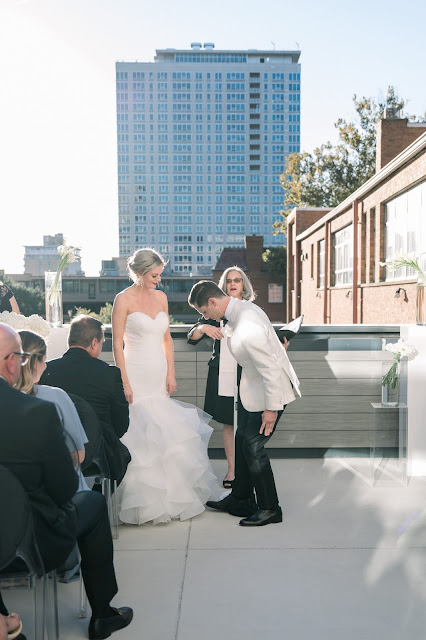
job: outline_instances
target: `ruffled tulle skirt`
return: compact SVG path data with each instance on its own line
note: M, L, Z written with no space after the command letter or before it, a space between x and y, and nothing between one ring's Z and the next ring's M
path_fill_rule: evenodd
M173 519L183 520L194 517L204 511L206 501L210 499L219 499L223 494L223 489L219 485L208 458L207 446L213 430L207 423L211 417L193 405L173 400L165 396L148 397L130 404L130 426L122 441L129 448L132 458L125 476L117 491L119 507L119 517L122 522L137 525L149 522L155 524L168 522Z

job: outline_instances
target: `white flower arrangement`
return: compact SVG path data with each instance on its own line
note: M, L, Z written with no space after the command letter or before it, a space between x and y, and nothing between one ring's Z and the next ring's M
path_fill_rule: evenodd
M408 357L416 354L417 352L415 348L402 340L400 338L397 343L390 343L386 345L385 350L394 354L394 361L389 370L382 378L382 386L386 386L390 388L395 389L398 380L397 369L398 364L403 357Z
M60 275L63 270L67 265L72 263L76 261L77 257L76 253L77 248L69 246L65 243L57 247L57 249L59 256L59 261L58 266L56 270L56 274L49 293L48 292L48 297L53 300L57 297L58 293L58 288Z
M0 313L0 322L10 326L17 331L24 330L28 330L38 334L45 338L50 334L50 326L43 318L36 314L32 314L31 316L27 317L19 313L4 311Z
M396 255L392 258L388 258L385 262L380 262L380 266L384 266L390 271L395 271L403 267L408 267L415 270L417 274L423 285L426 285L426 275L420 266L419 262L421 258L426 253L422 253L418 255L414 252L408 253L401 253Z

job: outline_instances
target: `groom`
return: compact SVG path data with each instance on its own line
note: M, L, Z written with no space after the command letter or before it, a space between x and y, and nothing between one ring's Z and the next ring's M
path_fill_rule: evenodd
M278 338L268 318L262 309L252 303L227 296L216 284L210 281L202 281L193 286L187 302L207 319L219 320L225 317L228 321L227 330L229 349L242 369L238 401L238 428L236 434L235 457L236 472L232 492L219 502L209 501L206 506L238 516L244 517L239 524L250 527L282 522L282 512L280 508L271 465L265 448L286 405L295 399L294 388L300 396L298 379ZM256 493L257 505L254 499L253 489Z

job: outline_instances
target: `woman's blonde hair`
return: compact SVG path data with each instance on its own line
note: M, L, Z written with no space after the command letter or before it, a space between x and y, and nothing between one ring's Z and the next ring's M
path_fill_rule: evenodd
M156 267L160 266L165 267L167 262L160 253L149 247L136 250L132 256L128 258L127 265L129 276L136 284L143 286L143 282L142 279L144 275Z
M46 354L46 342L40 335L30 331L22 330L18 332L21 338L22 350L31 354L27 362L21 369L20 377L16 386L16 388L27 394L33 394L34 383L33 380L33 372L37 361L41 362Z
M241 268L237 266L233 266L226 269L223 273L219 281L218 285L222 290L227 295L226 280L228 276L231 271L235 271L239 273L242 279L243 283L243 290L241 295L244 300L251 302L255 300L256 296L251 283L247 275L243 272Z

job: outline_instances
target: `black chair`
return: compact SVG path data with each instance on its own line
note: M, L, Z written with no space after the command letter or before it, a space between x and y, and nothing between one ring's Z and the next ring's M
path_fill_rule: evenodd
M81 467L83 474L86 478L93 478L94 482L101 485L103 494L106 500L107 504L112 535L114 539L118 539L118 508L115 490L113 492L111 485L116 489L116 481L112 480L108 463L105 453L105 444L100 423L97 415L92 406L84 399L74 394L68 394L73 402L78 413L87 437L88 441L85 446L86 455ZM79 618L85 618L87 609L87 601L83 582L81 577L80 582L80 609Z
M70 393L69 396L74 404L86 434L88 441L85 445L85 458L81 466L81 471L86 475L85 471L92 463L96 464L103 474L109 474L109 466L103 454L103 437L101 428L97 414L91 405L84 399L79 396Z
M0 510L2 514L2 524L0 530L0 587L11 587L20 586L24 580L28 581L29 587L33 594L33 637L37 640L45 638L46 628L49 640L58 639L59 634L57 590L55 571L50 573L52 580L48 579L37 544L35 535L32 511L27 494L19 480L9 469L0 465ZM39 577L42 588L42 604L40 612L37 595L37 581Z
M105 452L105 441L103 436L102 429L98 416L92 406L84 399L74 394L69 395L76 408L89 442L85 444L86 454L85 459L81 465L82 472L85 478L95 478L95 482L102 485L102 492L107 502L113 538L118 539L118 519L117 504L115 496L116 481L111 478L111 474L107 458Z

